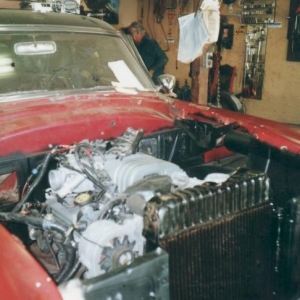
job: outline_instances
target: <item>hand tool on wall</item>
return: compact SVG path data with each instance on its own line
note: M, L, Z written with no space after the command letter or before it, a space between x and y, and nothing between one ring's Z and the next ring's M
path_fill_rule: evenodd
M245 66L243 84L243 96L248 98L257 99L261 99L262 95L262 90L264 75L265 46L266 40L266 27L262 25L247 25L246 43L245 52Z
M256 61L258 64L261 60L261 56L262 44L263 39L261 38L258 39L257 55Z
M164 0L155 0L154 4L154 8L153 13L156 17L157 21L157 23L161 23L162 20L164 16L166 9L166 1Z
M251 0L243 0L241 4L242 10L239 15L243 16L240 18L240 22L246 24L260 24L273 23L275 19L275 14L276 0L261 0L257 1Z

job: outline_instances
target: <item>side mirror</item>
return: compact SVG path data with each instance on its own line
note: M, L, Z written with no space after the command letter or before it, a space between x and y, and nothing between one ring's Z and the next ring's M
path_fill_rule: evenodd
M160 87L159 91L165 94L167 94L173 97L176 97L176 94L172 92L175 86L176 80L175 76L168 74L164 74L157 77Z

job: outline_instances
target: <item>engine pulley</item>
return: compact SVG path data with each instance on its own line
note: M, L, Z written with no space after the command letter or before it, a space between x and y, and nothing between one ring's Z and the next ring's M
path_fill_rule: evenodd
M111 246L104 247L101 254L100 262L99 264L101 269L105 270L105 272L111 271L111 270L119 267L122 266L131 264L134 260L135 256L133 252L134 244L135 246L135 241L131 242L129 240L127 235L126 234L121 242L119 238L114 238L111 242Z
M125 221L122 225L117 224L110 220L102 220L92 223L86 230L79 241L78 248L79 258L82 263L88 270L85 274L86 278L90 278L105 273L123 265L128 265L133 262L136 256L142 255L144 248L144 242L145 240L142 236L142 217L136 216L136 217Z

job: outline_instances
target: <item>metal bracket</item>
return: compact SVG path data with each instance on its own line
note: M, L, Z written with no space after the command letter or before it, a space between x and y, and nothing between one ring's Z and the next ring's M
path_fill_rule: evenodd
M202 66L206 68L212 68L213 64L213 53L211 52L207 52L203 55L202 60Z

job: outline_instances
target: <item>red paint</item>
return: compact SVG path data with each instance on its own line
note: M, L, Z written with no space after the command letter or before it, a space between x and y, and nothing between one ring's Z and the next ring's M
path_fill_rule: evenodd
M299 155L300 153L300 134L299 129L293 126L285 125L281 123L265 119L221 109L215 108L202 107L195 105L190 105L191 107L189 117L194 118L200 121L205 119L213 121L217 124L230 124L234 122L238 124L249 133L251 134L260 141L280 149L289 150L287 151Z
M14 237L0 224L0 241L1 239L0 248L1 253L0 260L0 298L10 300L26 299L27 300L50 300L48 299L58 300L62 299L55 283L40 265L29 253L17 238Z
M159 128L172 127L172 120L169 115L169 106L161 101L154 100L148 97L146 104L143 97L131 96L123 97L125 96L99 95L85 95L74 97L67 97L61 100L51 101L47 99L40 101L35 101L6 104L2 109L4 113L0 113L0 128L2 128L0 135L0 155L5 155L18 152L27 153L47 149L49 144L69 144L81 141L83 139L106 139L118 136L124 133L124 129L130 126L136 128L143 128L147 134Z
M14 172L2 175L3 176L5 176L4 179L0 180L0 192L2 191L6 191L11 190L16 188L17 184L17 174L14 170Z
M0 156L18 152L27 153L48 149L48 144L67 144L79 142L83 139L107 139L121 135L127 127L143 128L147 134L163 128L172 127L174 118L194 118L200 121L211 122L216 124L228 124L236 122L245 130L254 135L258 140L275 147L285 149L295 154L300 154L300 136L299 131L289 126L285 126L280 123L242 114L220 109L207 107L179 101L169 104L157 98L152 93L144 93L140 95L128 95L104 92L100 93L38 99L25 101L1 103L0 120Z
M233 153L225 148L226 147L218 147L220 148L215 148L210 151L204 153L204 162L207 163L215 161L221 159L225 157L228 157L232 155Z

